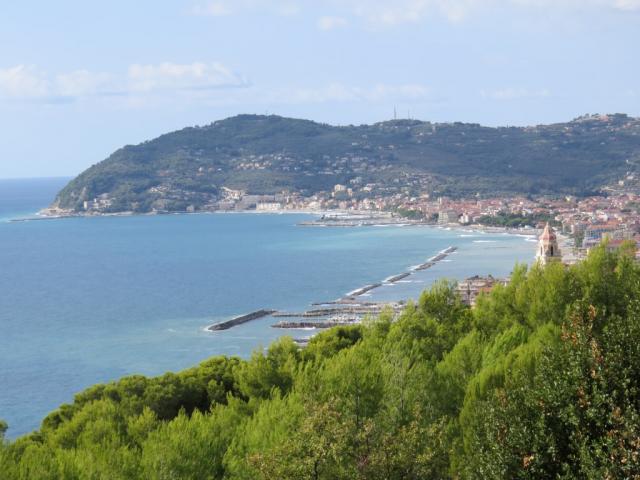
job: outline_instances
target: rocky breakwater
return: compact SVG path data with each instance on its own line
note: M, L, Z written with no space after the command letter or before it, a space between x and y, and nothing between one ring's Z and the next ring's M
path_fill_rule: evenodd
M415 271L425 270L432 267L438 262L446 258L449 254L454 253L458 248L454 246L450 246L443 250L433 257L426 262L414 268Z
M212 325L207 328L210 331L217 331L226 330L235 326L254 320L268 316L276 313L276 311L267 309L261 309L229 320Z

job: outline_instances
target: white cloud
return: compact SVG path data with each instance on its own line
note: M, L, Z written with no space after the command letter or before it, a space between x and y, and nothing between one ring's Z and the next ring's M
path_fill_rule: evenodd
M33 66L19 65L4 69L0 69L0 96L19 98L38 98L48 95L50 88L49 82L45 74Z
M211 3L197 5L193 7L192 12L194 15L207 16L224 16L232 14L233 12L230 5L223 2L216 1Z
M350 101L357 100L359 95L357 88L350 88L340 84L331 84L327 86L316 88L294 88L290 90L278 91L273 92L271 96L273 101L285 103L292 103L296 104L303 103L322 103L336 101Z
M252 87L246 79L223 64L198 62L183 64L166 62L158 64L133 64L124 75L119 75L79 70L50 75L33 66L20 65L0 70L0 97L54 102L116 96L122 97L118 104L127 107L144 107L169 101L205 101L211 103L244 105L267 104L306 104L336 102L354 102L415 101L431 99L431 88L420 84L376 84L369 86L352 86L336 83L315 87L282 87L276 88ZM242 88L242 92L234 93L228 90Z
M132 97L158 94L165 95L169 92L178 92L213 89L244 87L248 85L247 80L220 63L208 63L196 62L189 64L178 64L166 62L155 65L151 64L145 65L134 64L130 66L126 75L118 75L80 70L50 75L34 66L19 65L0 70L0 97L6 98L57 102L62 101L70 101L84 98L116 95Z
M117 89L113 76L105 73L94 73L87 70L77 70L72 72L59 74L55 77L55 94L65 97L81 97L100 94L108 91Z
M493 90L481 90L480 94L483 98L487 98L497 100L505 100L526 99L541 98L550 97L550 92L546 89L541 89L533 90L525 88L518 88L510 87L508 88Z
M264 99L269 103L302 104L313 103L348 102L356 102L360 101L375 102L395 100L396 101L417 101L431 98L431 89L427 86L416 84L403 84L399 85L379 84L365 87L349 86L338 83L334 83L324 86L309 88L292 88L280 90L275 90L264 95Z
M368 90L366 97L372 101L379 101L394 98L400 100L417 100L429 98L431 96L432 92L430 88L426 86L418 84L389 85L385 84L379 84Z
M135 92L148 92L161 89L190 90L246 86L248 82L225 66L219 63L213 63L209 64L198 62L190 64L176 64L167 62L156 65L143 65L135 64L130 66L128 74L131 90Z
M463 20L477 12L507 7L516 8L529 8L544 9L546 13L556 11L575 11L591 9L602 9L631 11L640 10L640 0L396 0L392 2L373 0L344 0L351 4L355 15L359 16L371 24L381 26L392 26L401 24L418 22L430 16L436 16L443 17L452 22L458 22Z
M640 11L640 0L392 0L318 0L313 2L309 0L213 0L209 2L197 4L192 9L193 14L215 16L256 12L284 15L307 9L316 13L319 9L322 14L317 26L322 30L344 25L340 18L347 22L349 16L359 19L371 27L390 27L410 23L416 23L430 17L444 18L451 22L459 22L478 12L499 8L542 9L547 13L557 11L567 12L594 9L621 11ZM331 21L336 18L337 23Z
M377 84L366 86L356 86L339 83L330 84L308 87L295 85L271 88L256 86L251 86L241 90L234 90L222 92L195 92L187 98L197 101L204 105L215 107L226 106L254 110L262 107L275 108L288 105L338 104L357 103L387 103L388 105L433 102L439 101L428 86L417 84ZM149 105L149 102L136 104L138 106Z
M279 15L284 16L290 16L295 15L299 13L301 9L300 5L295 1L286 1L281 3L276 11Z
M625 11L629 11L640 10L640 0L616 0L614 3L615 8Z
M344 17L328 16L323 16L318 19L317 25L320 30L326 31L335 29L345 27L347 26L348 22Z
M270 13L282 16L289 16L298 13L303 3L301 0L212 0L214 1L203 2L195 4L191 9L192 14L200 16L212 16L216 17L221 16L251 12Z
M547 8L569 10L602 9L623 10L640 10L640 0L499 0L495 0L495 4L510 4L516 6L531 8Z
M348 0L352 5L354 15L363 19L369 24L376 26L393 26L401 24L418 22L429 16L441 16L453 22L458 22L468 15L472 9L482 2L478 0L397 0L393 2L358 0Z

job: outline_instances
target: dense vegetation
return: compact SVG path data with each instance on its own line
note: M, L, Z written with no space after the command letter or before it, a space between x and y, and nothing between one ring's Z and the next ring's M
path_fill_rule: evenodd
M425 214L420 210L416 209L396 208L395 213L401 217L406 218L412 220L421 220L425 218ZM437 221L437 216L435 218Z
M498 286L472 309L461 304L449 282L438 283L392 322L388 313L361 326L333 329L316 336L307 348L300 351L289 338L273 343L266 352L257 349L248 361L217 356L187 371L154 378L131 376L110 384L93 386L47 417L38 432L0 446L0 476L4 479L383 479L427 479L448 478L483 479L596 479L639 478L640 468L640 270L629 249L615 255L599 248L584 262L568 269L556 263L546 268L517 266L508 286Z
M221 187L240 189L252 194L272 194L288 191L307 195L332 189L335 184L351 184L357 199L362 185L373 185L373 194L413 193L426 192L436 195L467 196L471 195L589 193L620 179L635 169L640 157L640 120L619 114L606 117L581 118L567 123L522 128L516 127L489 128L474 124L452 123L440 124L410 120L397 120L368 125L340 127L275 116L240 115L202 127L186 128L138 145L123 147L73 180L58 196L56 205L68 209L83 210L83 202L105 195L110 201L108 211L179 211L189 207L202 209L220 197Z
M525 214L516 214L505 212L498 212L496 215L490 216L489 215L480 217L476 222L482 225L506 227L511 228L519 228L527 226L536 227L542 223L549 223L553 226L558 226L559 222L556 221L553 216L547 213Z

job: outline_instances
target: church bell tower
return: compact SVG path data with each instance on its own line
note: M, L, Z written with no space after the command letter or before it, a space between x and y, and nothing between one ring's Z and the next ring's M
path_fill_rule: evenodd
M535 259L543 265L557 261L561 261L562 258L560 250L558 246L557 239L554 229L547 223L543 232L539 239L538 247Z

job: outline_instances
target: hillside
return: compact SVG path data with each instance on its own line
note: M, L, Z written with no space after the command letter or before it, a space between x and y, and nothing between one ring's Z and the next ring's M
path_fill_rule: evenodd
M100 212L216 210L225 196L223 187L251 194L278 194L286 192L307 196L332 189L337 183L352 186L355 195L379 195L427 193L454 196L510 194L587 194L617 181L635 170L640 157L640 119L618 114L581 117L567 123L526 127L489 128L474 124L425 122L414 120L399 120L359 126L335 126L275 116L240 115L200 127L186 128L134 146L125 146L81 174L60 192L53 206L78 212L90 209Z
M393 322L388 313L363 325L330 329L314 337L302 351L288 337L257 351L248 360L217 356L183 372L150 378L137 375L87 389L44 419L40 430L13 442L2 442L5 425L0 421L0 476L4 479L166 479L289 480L556 479L628 479L640 476L640 270L630 250L609 254L603 246L593 250L587 260L566 269L562 264L516 268L509 283L480 298L474 309L462 304L451 283L437 283Z

